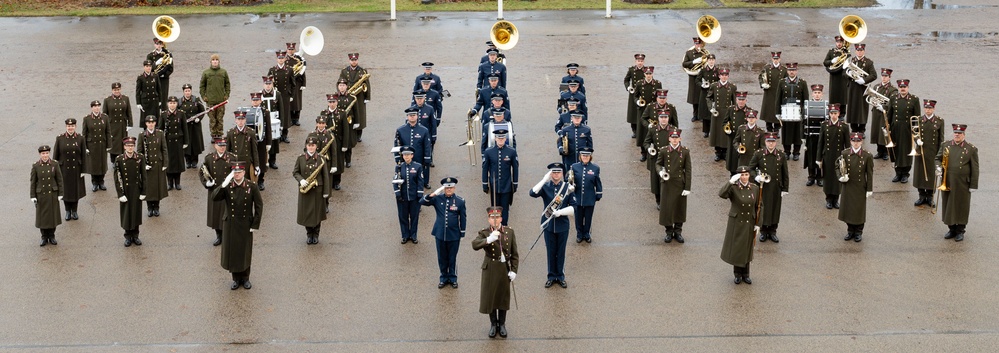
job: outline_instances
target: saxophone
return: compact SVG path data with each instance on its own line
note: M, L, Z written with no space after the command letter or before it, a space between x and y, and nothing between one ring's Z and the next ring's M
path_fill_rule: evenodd
M562 145L561 154L566 156L569 155L569 150L568 152L569 146L567 134L563 134L561 138Z
M847 166L846 159L841 156L837 159L837 170L839 174L840 177L850 174Z
M307 183L306 185L299 188L300 193L303 194L307 193L311 190L318 185L317 178L322 171L325 166L325 158L319 158L319 164L315 170L305 179Z

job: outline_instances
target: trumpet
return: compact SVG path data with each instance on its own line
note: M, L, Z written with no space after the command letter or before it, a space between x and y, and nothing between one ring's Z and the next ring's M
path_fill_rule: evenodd
M723 126L723 132L727 135L731 135L733 132L732 124L731 121L726 121L724 125Z
M645 107L646 105L646 101L643 99L645 98L641 96L636 100L636 104L640 107Z
M660 168L659 170L659 174L661 178L663 181L667 181L670 180L670 175L666 170L665 168Z
M740 144L737 149L737 153L741 154L745 154L746 152L746 147L744 143L740 143Z
M633 94L635 93L634 83L632 82L633 83L629 83L629 86L625 89L627 89L628 93Z
M200 171L205 181L208 182L212 183L213 185L215 184L215 180L214 178L205 164L202 164Z
M658 152L658 148L653 144L648 147L647 151L650 156L656 156Z
M919 123L919 116L910 116L911 133L911 143L912 141L911 150L908 156L918 156L921 154L916 150L915 146L922 146L923 142L921 138L920 128Z
M706 79L702 78L702 82L701 87L704 89L708 89L710 85L709 81Z
M771 180L771 176L768 174L758 169L758 173L762 180L762 183L769 183Z

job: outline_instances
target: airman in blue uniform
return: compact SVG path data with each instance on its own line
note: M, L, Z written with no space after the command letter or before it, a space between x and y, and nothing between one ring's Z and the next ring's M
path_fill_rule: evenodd
M480 60L480 64L485 63L489 61L488 49L494 49L498 50L492 41L487 41L486 44L488 46L487 51L487 55L482 56ZM501 53L497 53L497 62L501 62L505 61L505 54Z
M431 82L430 88L439 92L444 92L440 76L435 74L432 72L434 64L431 62L425 62L421 64L424 69L424 73L416 77L413 90L417 90L422 88L422 81L430 80Z
M481 152L483 152L488 148L495 146L495 137L493 132L497 130L502 130L506 131L506 144L513 148L517 148L517 141L513 123L505 120L504 121L506 112L503 108L498 108L491 110L492 116L482 128L482 134L480 146Z
M426 103L427 92L422 90L413 91L413 100L415 103L414 107L418 110L417 114L419 123L428 129L432 146L436 143L437 137L437 131L439 123L435 109L430 105Z
M549 288L556 282L563 288L567 288L564 271L565 253L570 225L568 217L574 213L574 208L577 204L573 191L573 187L562 179L564 167L562 163L553 163L548 165L549 172L544 176L542 180L531 189L530 196L535 198L541 197L545 208L541 218L541 227L543 231L548 258L548 273L545 288Z
M437 216L432 232L436 240L438 262L440 273L438 288L442 288L449 283L454 288L458 287L456 271L456 260L461 238L465 236L467 221L465 200L459 196L455 194L455 188L458 181L455 177L448 177L441 180L442 186L432 193L423 197L420 201L421 205L434 207Z
M568 110L560 114L558 118L554 127L554 131L557 133L563 128L572 124L571 116L571 112L576 111L578 106L579 101L573 98L566 101L566 105ZM587 125L587 116L583 113L581 124Z
M434 108L436 120L438 127L441 123L443 107L443 97L441 92L431 88L432 81L428 80L421 81L421 88L426 94L426 104ZM415 105L415 98L411 104Z
M478 75L476 87L483 87L489 74L498 74L499 85L506 88L507 69L505 65L497 61L498 54L498 50L494 48L491 48L487 50L488 61L481 63L478 69Z
M580 76L578 76L578 71L579 65L576 63L570 63L566 65L567 71L567 75L562 78L561 83L568 84L570 80L574 80L578 81L579 88L579 92L585 94L584 79Z
M481 122L484 128L489 122L494 121L493 116L496 110L503 111L504 121L511 121L512 119L511 111L506 107L504 94L493 92L491 99L492 105L482 111L482 117Z
M557 110L560 114L566 110L565 103L570 99L574 98L579 101L577 109L582 110L585 115L588 111L586 104L586 98L584 94L579 91L579 80L571 79L568 83L569 90L562 93L561 91L557 106Z
M572 124L564 128L557 133L559 137L556 142L558 151L562 156L563 165L570 166L579 161L578 154L581 148L593 148L592 132L589 127L581 124L583 113L577 110L571 113L572 119Z
M568 181L575 186L574 196L578 205L574 208L575 212L575 223L577 234L576 243L584 241L591 244L592 240L590 231L592 224L594 207L596 202L602 199L602 182L600 176L600 167L592 162L593 147L581 147L578 152L580 161L570 166L570 174L573 179Z
M478 90L478 92L475 105L470 110L468 114L473 115L481 109L489 106L489 102L497 93L504 99L503 103L503 107L510 110L509 98L507 90L499 84L499 75L490 74L487 86L481 86Z
M502 207L504 225L509 221L509 208L512 203L513 195L517 190L519 175L519 164L517 151L513 148L506 145L507 135L507 130L494 130L493 134L495 139L495 146L487 149L482 153L482 183L483 191L491 196L491 205Z
M415 150L410 146L402 146L399 153L402 157L402 161L395 168L395 176L392 182L397 205L398 216L401 229L402 245L412 240L413 244L418 244L418 229L420 206L420 200L424 195L424 191L421 185L425 185L423 165L414 161Z
M413 148L414 152L413 159L417 161L422 165L428 165L432 164L432 145L429 130L418 123L418 116L419 110L413 106L405 110L407 117L407 123L397 129L394 144L395 147L409 146ZM424 182L429 178L429 169L425 167L422 171L422 175ZM396 163L400 163L402 159L401 155L397 154L395 158ZM429 188L429 184L424 183L424 188Z

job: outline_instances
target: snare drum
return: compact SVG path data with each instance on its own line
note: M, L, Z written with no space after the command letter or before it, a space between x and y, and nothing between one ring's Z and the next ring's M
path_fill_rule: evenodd
M781 120L785 122L801 122L801 108L798 104L790 103L781 106Z

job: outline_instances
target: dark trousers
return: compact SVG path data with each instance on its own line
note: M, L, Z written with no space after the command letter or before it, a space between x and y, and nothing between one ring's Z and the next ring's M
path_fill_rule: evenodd
M709 116L708 118L701 120L702 124L702 132L705 133L710 133L711 127L711 117Z
M736 266L734 266L734 275L738 277L749 277L750 273L750 263L747 263L744 267Z
M682 233L682 228L683 224L682 222L680 223L673 223L675 224L665 226L665 232L668 233L672 233L676 235L681 235Z
M363 131L363 129L354 129L355 133L358 142L361 142L361 138Z
M168 185L179 185L180 181L181 173L166 173L167 175Z
M544 236L548 259L548 271L547 280L561 281L565 279L564 270L565 254L568 236L568 231L558 232L554 232L550 230L544 230Z
M340 185L342 178L342 174L335 174L331 175L331 181L333 184L334 185Z
M41 237L43 239L54 239L55 233L55 228L49 228L47 229L40 229Z
M876 144L876 150L877 154L879 157L883 156L887 156L888 152L887 146L878 144L877 146Z
M848 229L848 233L854 234L861 235L863 234L864 224L847 224Z
M851 130L851 132L859 132L867 134L866 133L866 123L862 124L852 123L850 124Z
M77 210L78 205L78 201L64 201L65 209L68 212L76 212Z
M691 104L692 108L694 121L696 121L698 116L698 108L699 104Z
M300 115L301 111L291 111L290 113L291 117L291 121L293 125L299 125Z
M489 313L490 319L491 324L495 326L496 325L505 325L507 310L496 309Z
M307 226L305 227L307 234L307 236L318 236L320 232L321 228L321 223L313 227L309 227Z
M896 173L896 175L900 175L901 177L903 175L907 177L910 176L911 166L906 166L908 167L898 167L894 168Z
M577 239L590 239L591 235L590 233L593 217L594 206L577 206L574 208L575 212L575 225L577 232Z
M409 201L397 200L398 217L401 230L401 235L402 239L416 240L418 231L419 215L420 208L419 199Z
M635 135L637 132L637 124L630 124L631 130ZM636 134L636 138L645 138L643 137L638 137Z
M280 151L279 147L280 141L278 140L272 140L271 144L271 148L268 152L269 159L267 160L267 164L272 165L276 165L277 159L277 155ZM258 146L258 152L266 149L266 147L263 143ZM265 164L264 160L260 159L260 164Z
M137 226L136 228L129 230L125 230L124 235L125 239L133 239L138 236L139 232L139 228Z
M92 185L103 185L105 178L105 174L100 174L102 175L91 175Z
M437 257L440 273L440 282L444 282L457 283L456 266L456 260L459 248L460 248L460 240L445 241L438 238L436 238Z
M812 163L807 166L808 178L811 179L819 179L823 178L823 174L822 170L819 166L814 163Z
M345 152L344 153L345 163L351 163L352 157L352 149L353 148L349 149Z
M243 271L235 272L231 272L233 281L235 281L240 283L244 283L249 280L250 271L251 271L250 267L248 267Z
M503 219L501 224L505 226L508 224L509 216L509 209L512 202L513 193L496 193L494 205L497 206L503 207L502 215Z
M780 130L781 124L782 123L776 123L766 122L766 127L768 132L776 132Z
M785 153L789 153L797 155L800 154L801 146L802 146L799 142L798 144L794 144L788 145L787 144L783 145Z
M776 234L777 228L778 228L778 224L773 224L771 225L762 225L761 228L761 233L764 234Z

